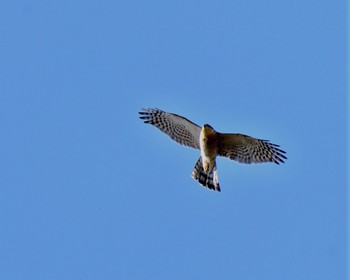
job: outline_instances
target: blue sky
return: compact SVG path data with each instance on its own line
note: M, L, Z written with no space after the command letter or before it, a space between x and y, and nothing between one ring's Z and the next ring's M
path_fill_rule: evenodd
M272 1L244 0L232 1L21 1L3 1L0 5L1 64L0 71L0 279L319 279L346 279L346 269L346 96L346 1ZM217 163L222 192L216 193L203 188L189 176L200 152L178 145L153 127L143 124L136 113L143 107L156 107L185 116L198 124L209 123L218 131L243 133L279 144L287 152L288 160L279 166L273 164L243 165L221 157Z

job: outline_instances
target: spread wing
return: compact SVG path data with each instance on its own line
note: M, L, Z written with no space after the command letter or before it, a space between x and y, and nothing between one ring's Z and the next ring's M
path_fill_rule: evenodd
M172 139L180 144L191 147L196 149L200 149L199 142L199 138L201 129L202 128L185 118L176 114L168 113L156 108L154 109L147 108L138 113L142 116L139 117L145 121L143 122L153 125L166 134Z
M246 135L240 134L231 134L219 133L219 155L235 160L241 163L245 163L249 164L252 163L273 162L277 164L285 162L282 159L287 159L285 155L285 151L278 149L279 145L273 144L266 140L257 139Z

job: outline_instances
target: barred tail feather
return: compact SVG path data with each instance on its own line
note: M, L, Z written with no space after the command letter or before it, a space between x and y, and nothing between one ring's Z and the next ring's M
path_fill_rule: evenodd
M196 180L202 185L212 190L218 191L219 192L221 191L218 179L217 170L215 165L213 169L213 170L207 173L204 171L201 157L199 157L194 167L192 174L192 178Z

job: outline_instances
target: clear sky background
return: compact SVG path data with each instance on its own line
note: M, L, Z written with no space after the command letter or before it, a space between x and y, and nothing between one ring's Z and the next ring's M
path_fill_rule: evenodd
M1 1L0 11L0 279L227 279L319 279L346 279L346 2L318 0L266 1L255 0L215 1L55 1ZM287 153L288 159L285 164L242 165L221 157L217 163L222 192L218 193L203 188L189 176L200 152L178 145L153 127L138 120L138 111L143 107L156 107L185 116L197 124L209 123L218 131L243 133L279 144Z

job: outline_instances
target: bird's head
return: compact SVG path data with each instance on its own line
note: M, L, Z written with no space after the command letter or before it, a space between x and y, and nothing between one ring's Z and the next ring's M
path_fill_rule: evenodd
M210 133L212 133L216 131L208 124L204 124L202 128L205 132Z

